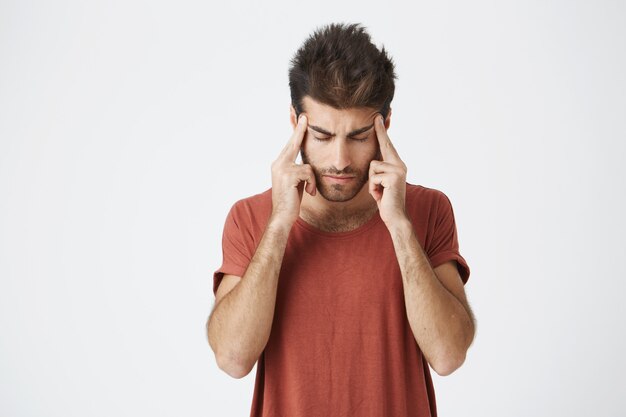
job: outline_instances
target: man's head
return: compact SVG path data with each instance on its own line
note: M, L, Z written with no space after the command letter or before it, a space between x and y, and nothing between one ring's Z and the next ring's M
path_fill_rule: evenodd
M380 113L386 119L385 126L389 127L391 110L390 106L394 93L396 77L391 59L387 57L383 47L381 52L371 43L370 36L357 24L330 24L314 33L294 55L289 72L289 83L291 91L291 121L295 128L299 114L304 112L307 116L308 124L301 150L303 163L311 164L315 174L317 189L326 200L338 202L347 201L355 197L368 181L369 162L374 159L380 159L377 136L373 124L376 116ZM328 176L349 176L353 179L342 181L334 180Z

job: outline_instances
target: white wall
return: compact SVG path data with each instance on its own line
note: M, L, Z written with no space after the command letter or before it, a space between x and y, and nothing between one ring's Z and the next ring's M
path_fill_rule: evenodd
M335 21L364 23L377 45L385 45L395 61L399 78L389 135L409 169L408 181L443 190L453 201L461 250L472 270L466 290L478 321L478 332L464 365L448 377L433 376L441 416L618 416L626 406L621 379L625 372L624 273L626 116L626 4L617 1L573 2L558 1L393 3L352 1L237 3L138 1L0 1L0 415L5 416L248 416L256 368L246 378L234 380L218 369L205 337L204 323L213 304L212 273L221 263L221 233L225 216L233 201L270 187L270 164L290 136L287 68L292 54L316 26Z

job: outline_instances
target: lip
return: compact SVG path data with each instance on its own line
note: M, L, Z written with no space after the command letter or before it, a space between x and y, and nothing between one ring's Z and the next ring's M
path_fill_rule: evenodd
M350 176L337 177L335 176L325 175L325 177L326 177L333 182L340 183L347 183L354 179L356 177Z

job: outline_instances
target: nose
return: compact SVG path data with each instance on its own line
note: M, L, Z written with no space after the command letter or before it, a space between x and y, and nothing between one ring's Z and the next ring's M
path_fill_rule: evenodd
M335 141L335 147L333 150L333 165L337 170L341 171L350 165L351 161L349 147L346 139L339 139Z

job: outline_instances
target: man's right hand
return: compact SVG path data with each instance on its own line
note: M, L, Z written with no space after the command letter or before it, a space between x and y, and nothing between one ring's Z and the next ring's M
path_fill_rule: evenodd
M299 215L305 180L307 182L306 191L313 196L316 195L316 185L314 173L312 167L308 164L296 164L295 162L305 134L308 122L305 115L301 115L291 138L271 167L272 173L272 217L290 227L297 219Z

